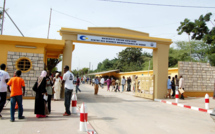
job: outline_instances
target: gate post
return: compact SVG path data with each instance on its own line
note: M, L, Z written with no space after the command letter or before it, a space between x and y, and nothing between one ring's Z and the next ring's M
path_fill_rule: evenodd
M167 86L168 68L168 63L169 49L169 45L171 44L157 44L157 49L153 49L153 72L155 77L154 80L155 86L154 84L155 90L154 95L154 99L163 99L167 92Z

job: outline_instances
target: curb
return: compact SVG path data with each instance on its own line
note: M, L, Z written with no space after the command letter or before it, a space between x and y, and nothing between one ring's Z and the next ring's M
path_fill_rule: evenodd
M209 113L209 114L212 113L212 110L209 110L205 109L192 106L181 104L167 101L158 99L154 99L154 101L155 101L168 104L181 107L191 109L193 110L202 112Z
M97 133L89 122L87 120L87 131L88 129L87 134L97 134ZM76 110L78 115L80 116L80 107L78 105Z

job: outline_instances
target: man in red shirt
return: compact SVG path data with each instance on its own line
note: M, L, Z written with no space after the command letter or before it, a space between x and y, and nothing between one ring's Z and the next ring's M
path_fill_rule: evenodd
M6 84L9 86L11 86L11 92L9 89L11 100L10 98L11 106L10 110L11 116L11 120L9 121L14 122L15 120L14 116L15 110L15 105L17 101L18 105L18 118L20 119L24 119L25 117L23 115L22 97L23 96L25 95L25 84L24 80L20 77L21 75L21 71L19 70L17 71L16 72L16 76L10 79L8 83ZM22 93L22 89L23 87L23 91Z

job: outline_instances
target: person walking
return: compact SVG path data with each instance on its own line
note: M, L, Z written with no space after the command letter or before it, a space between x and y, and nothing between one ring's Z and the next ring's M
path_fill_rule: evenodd
M172 98L176 97L175 96L175 80L173 76L172 78L171 84L172 88Z
M116 81L116 87L115 92L119 91L120 93L119 86L120 83L118 79Z
M93 87L95 83L95 79L93 77L92 81L92 85Z
M10 78L9 74L5 71L6 67L6 66L5 64L1 64L0 77L0 119L2 119L2 117L1 113L5 104L7 96L7 82L8 82Z
M124 92L124 87L126 83L126 80L124 76L123 77L121 81L122 87L122 92Z
M167 91L168 89L167 93L168 92L165 98L169 98L167 97L171 98L171 95L170 95L172 87L171 84L171 79L170 81L171 77L169 76L168 76L167 87Z
M104 81L105 81L103 77L102 77L100 81L101 85L102 90L104 86Z
M107 91L111 91L110 90L111 81L109 77L105 82L106 84L107 82Z
M34 86L33 89L36 93L35 100L35 106L34 113L35 113L37 118L43 118L48 117L45 115L48 115L48 111L45 100L44 99L44 95L47 95L46 86L46 79L47 73L44 69L41 74Z
M175 90L178 91L179 85L179 78L178 80L177 75L175 75Z
M13 122L15 121L14 115L15 111L15 105L17 101L18 105L18 119L25 119L24 115L23 117L23 112L22 99L24 98L22 98L25 94L25 84L24 79L23 79L19 76L21 76L21 71L19 70L17 71L16 72L16 76L10 79L8 83L6 84L11 87L11 90L9 90L10 94L10 98L11 106L10 111L11 117L10 121ZM23 92L22 90L23 88Z
M71 115L70 106L71 101L71 97L74 87L73 83L74 77L73 72L72 74L69 70L69 66L66 65L64 68L63 82L62 83L64 84L65 94L65 104L64 102L65 108L65 114L64 112L63 116L67 116Z
M49 73L50 75L49 70L46 77L46 89L48 97L47 102L47 103L49 114L51 113L51 100L53 93L52 87L53 85L51 80L49 76L50 76Z
M184 80L182 75L180 76L179 85L179 89L183 89L184 91ZM181 94L180 99L184 99L183 93L178 92Z
M81 90L79 88L80 84L80 80L78 76L77 76L76 89L76 95L78 91L81 92Z
M116 83L114 78L113 77L111 81L112 87L111 93L113 91L115 91L115 85Z
M99 87L99 80L97 76L95 79L95 85L94 90L95 88L94 92L94 95L97 95Z
M54 93L55 91L54 96L54 100L58 101L59 100L60 100L61 87L62 87L61 83L62 81L60 77L59 78L59 73L56 73L53 83Z
M128 88L127 86L127 91L130 92L131 90L131 78L129 76L127 79L127 84Z

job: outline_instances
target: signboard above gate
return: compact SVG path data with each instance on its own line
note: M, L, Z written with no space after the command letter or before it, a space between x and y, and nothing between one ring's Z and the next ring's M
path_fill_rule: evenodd
M141 46L146 47L156 48L156 42L147 42L145 41L131 40L118 38L106 37L97 36L83 35L78 34L77 39L79 41L93 42L102 43L116 44L124 46L123 45Z

